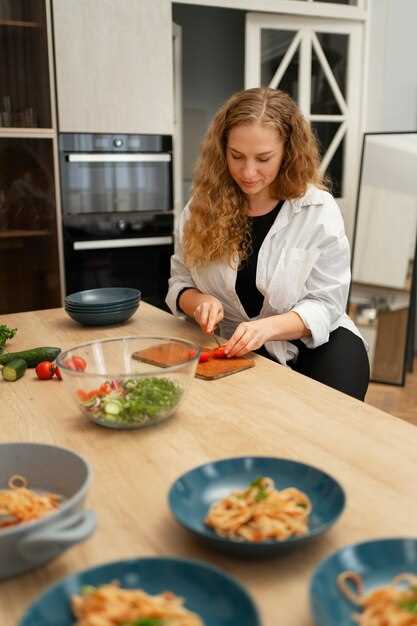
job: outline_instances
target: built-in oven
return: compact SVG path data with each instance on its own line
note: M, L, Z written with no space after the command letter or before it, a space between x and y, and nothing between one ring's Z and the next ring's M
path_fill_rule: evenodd
M61 190L66 288L67 293L90 288L109 286L128 286L140 289L143 299L163 308L169 275L170 261L173 247L172 137L159 135L105 134L75 134L65 133L59 135Z

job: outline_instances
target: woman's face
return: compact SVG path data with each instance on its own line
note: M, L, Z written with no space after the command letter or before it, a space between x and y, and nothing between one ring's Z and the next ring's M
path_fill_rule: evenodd
M277 130L257 123L234 126L229 132L226 153L227 164L231 176L245 194L249 196L260 196L270 197L269 188L276 178L280 169L284 153L284 144Z

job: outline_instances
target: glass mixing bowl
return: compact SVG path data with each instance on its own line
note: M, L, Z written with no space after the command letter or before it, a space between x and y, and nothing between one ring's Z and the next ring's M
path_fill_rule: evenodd
M96 341L76 346L60 354L56 361L65 385L84 415L97 424L111 428L128 429L139 428L160 422L173 414L189 388L194 376L200 353L200 347L186 340L170 337L156 337L138 336Z

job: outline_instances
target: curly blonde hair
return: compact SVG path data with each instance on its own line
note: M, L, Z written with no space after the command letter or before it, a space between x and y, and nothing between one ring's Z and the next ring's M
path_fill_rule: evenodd
M284 155L279 172L273 184L272 197L283 200L300 197L304 194L309 183L325 189L323 178L319 172L319 153L315 136L296 104L288 94L282 91L269 88L253 88L236 93L229 98L218 111L211 123L204 138L194 174L190 216L185 225L183 246L185 263L189 266L203 266L212 262L226 259L232 267L249 256L251 245L246 196L230 175L226 159L227 140L230 130L237 125L257 123L277 130L284 145Z

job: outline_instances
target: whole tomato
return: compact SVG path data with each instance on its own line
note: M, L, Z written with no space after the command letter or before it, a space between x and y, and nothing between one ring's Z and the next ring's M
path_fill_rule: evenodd
M208 352L202 351L199 358L199 363L203 363L209 361L209 360L211 356Z
M53 377L55 372L55 368L54 364L48 361L43 361L38 364L35 369L37 375L39 379L43 380L47 380L52 378Z

